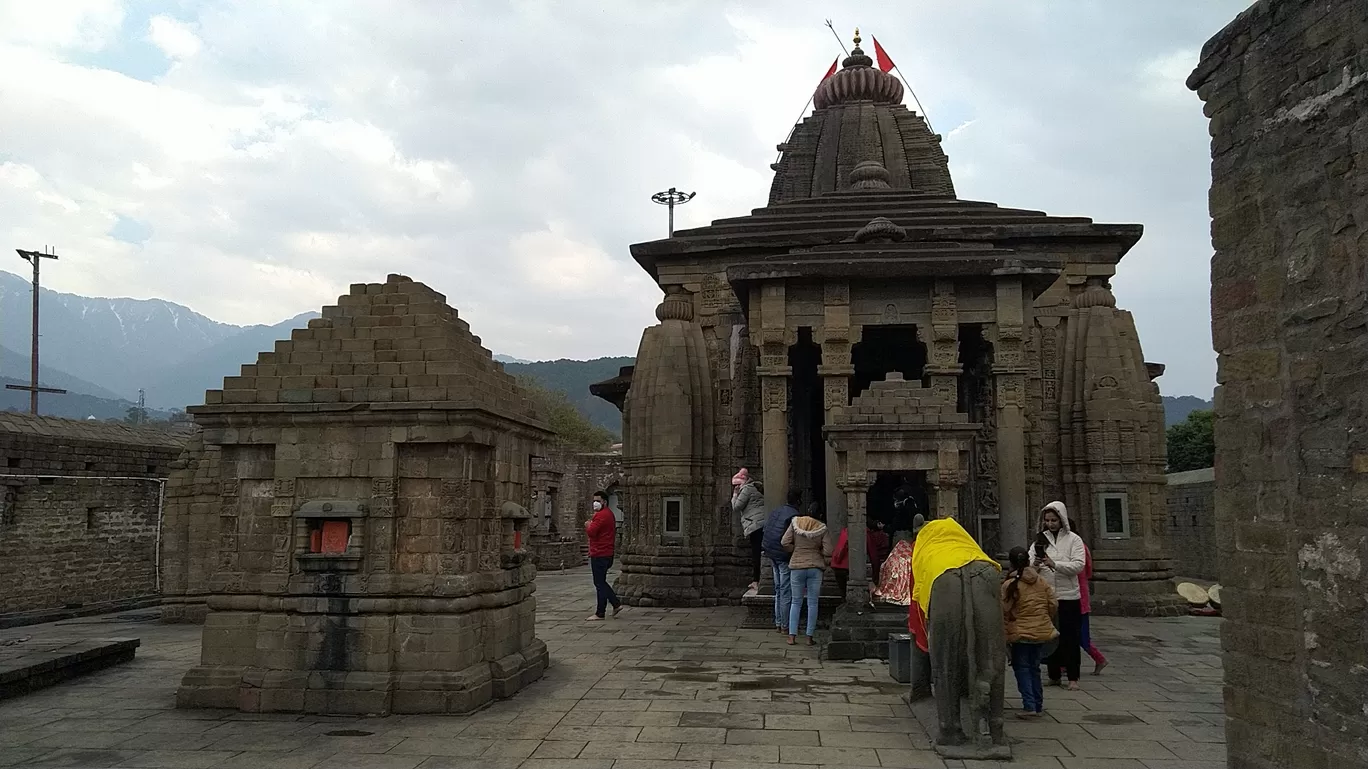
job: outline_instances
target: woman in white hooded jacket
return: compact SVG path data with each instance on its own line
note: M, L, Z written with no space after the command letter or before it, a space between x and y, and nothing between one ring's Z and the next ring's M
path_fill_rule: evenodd
M1046 661L1051 685L1060 685L1063 674L1068 676L1068 689L1075 690L1079 688L1082 620L1079 580L1086 567L1086 551L1081 537L1071 531L1066 505L1062 502L1055 501L1046 505L1041 512L1040 528L1033 544L1034 564L1041 575L1058 596L1059 606L1057 618L1059 629L1058 648Z

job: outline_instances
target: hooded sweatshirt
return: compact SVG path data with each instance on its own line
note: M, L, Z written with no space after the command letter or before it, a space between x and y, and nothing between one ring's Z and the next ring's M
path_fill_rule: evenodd
M747 470L743 469L732 480L737 487L732 499L733 512L740 517L741 525L744 536L749 537L755 532L764 528L766 519L765 499L757 484L745 474Z
M1007 642L1022 642L1045 643L1057 637L1058 633L1051 619L1057 613L1058 601L1051 587L1043 580L1035 569L1028 566L1022 570L1019 579L1015 575L1004 582L1001 589ZM1015 584L1015 597L1012 589Z
M1055 563L1053 568L1041 567L1041 578L1051 586L1059 601L1075 601L1081 599L1079 576L1085 569L1087 557L1085 547L1081 537L1071 531L1067 509L1062 501L1053 501L1042 510L1038 540L1046 544L1045 554ZM1054 511L1061 520L1062 525L1058 533L1051 533L1045 525L1045 511ZM1033 556L1036 549L1032 546L1031 551Z
M794 519L782 537L781 544L791 555L789 565L792 570L811 569L824 569L832 550L831 544L826 536L827 528L823 522L810 516L799 516Z

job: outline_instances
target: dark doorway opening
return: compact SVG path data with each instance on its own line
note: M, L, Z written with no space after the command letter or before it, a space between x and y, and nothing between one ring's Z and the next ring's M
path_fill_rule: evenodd
M789 348L788 362L792 370L789 410L790 462L790 488L803 491L805 501L824 501L826 492L826 458L822 432L825 422L822 381L817 371L821 361L821 348L814 341L811 327L799 327L797 342Z
M926 362L926 346L917 339L915 325L881 325L862 327L861 340L852 347L852 363L855 370L850 389L851 399L868 389L872 382L884 380L887 374L896 371L902 373L904 380L923 381Z
M886 532L892 537L902 530L910 533L914 515L921 514L929 519L929 493L926 471L884 471L877 473L875 482L868 490L866 501L866 517L882 523ZM899 488L905 488L909 493L909 502L900 509L894 506L895 495Z

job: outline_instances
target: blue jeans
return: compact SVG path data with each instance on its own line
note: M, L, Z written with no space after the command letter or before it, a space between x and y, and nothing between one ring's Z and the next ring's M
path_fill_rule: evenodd
M595 615L601 618L605 616L606 606L610 603L615 609L621 605L620 600L607 579L607 573L613 562L613 556L604 557L590 557L592 579L596 590L596 604Z
M791 584L792 600L789 612L788 625L789 635L796 636L802 607L806 596L807 614L806 635L810 637L814 636L817 623L819 598L821 589L823 570L819 568L792 570L790 578Z
M774 585L774 624L776 628L783 628L787 627L790 610L790 570L788 561L771 560Z
M1043 711L1043 692L1040 668L1042 657L1042 644L1034 642L1017 642L1010 644L1011 661L1019 692L1022 698L1024 711L1038 713Z

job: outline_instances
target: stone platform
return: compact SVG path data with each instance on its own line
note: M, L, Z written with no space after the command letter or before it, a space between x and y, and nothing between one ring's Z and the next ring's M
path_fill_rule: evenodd
M887 660L889 656L888 643L889 633L908 633L908 607L880 602L866 606L863 611L858 611L843 603L832 614L829 632L824 635L822 649L823 657L834 661L872 659Z
M15 697L108 667L133 660L140 643L139 639L100 639L56 638L36 639L20 636L0 641L0 699Z
M746 611L740 627L744 629L770 629L774 626L773 619L774 594L754 593L747 592L741 599L740 604ZM818 629L825 629L830 626L833 615L843 602L839 595L829 595L824 592L819 598Z

